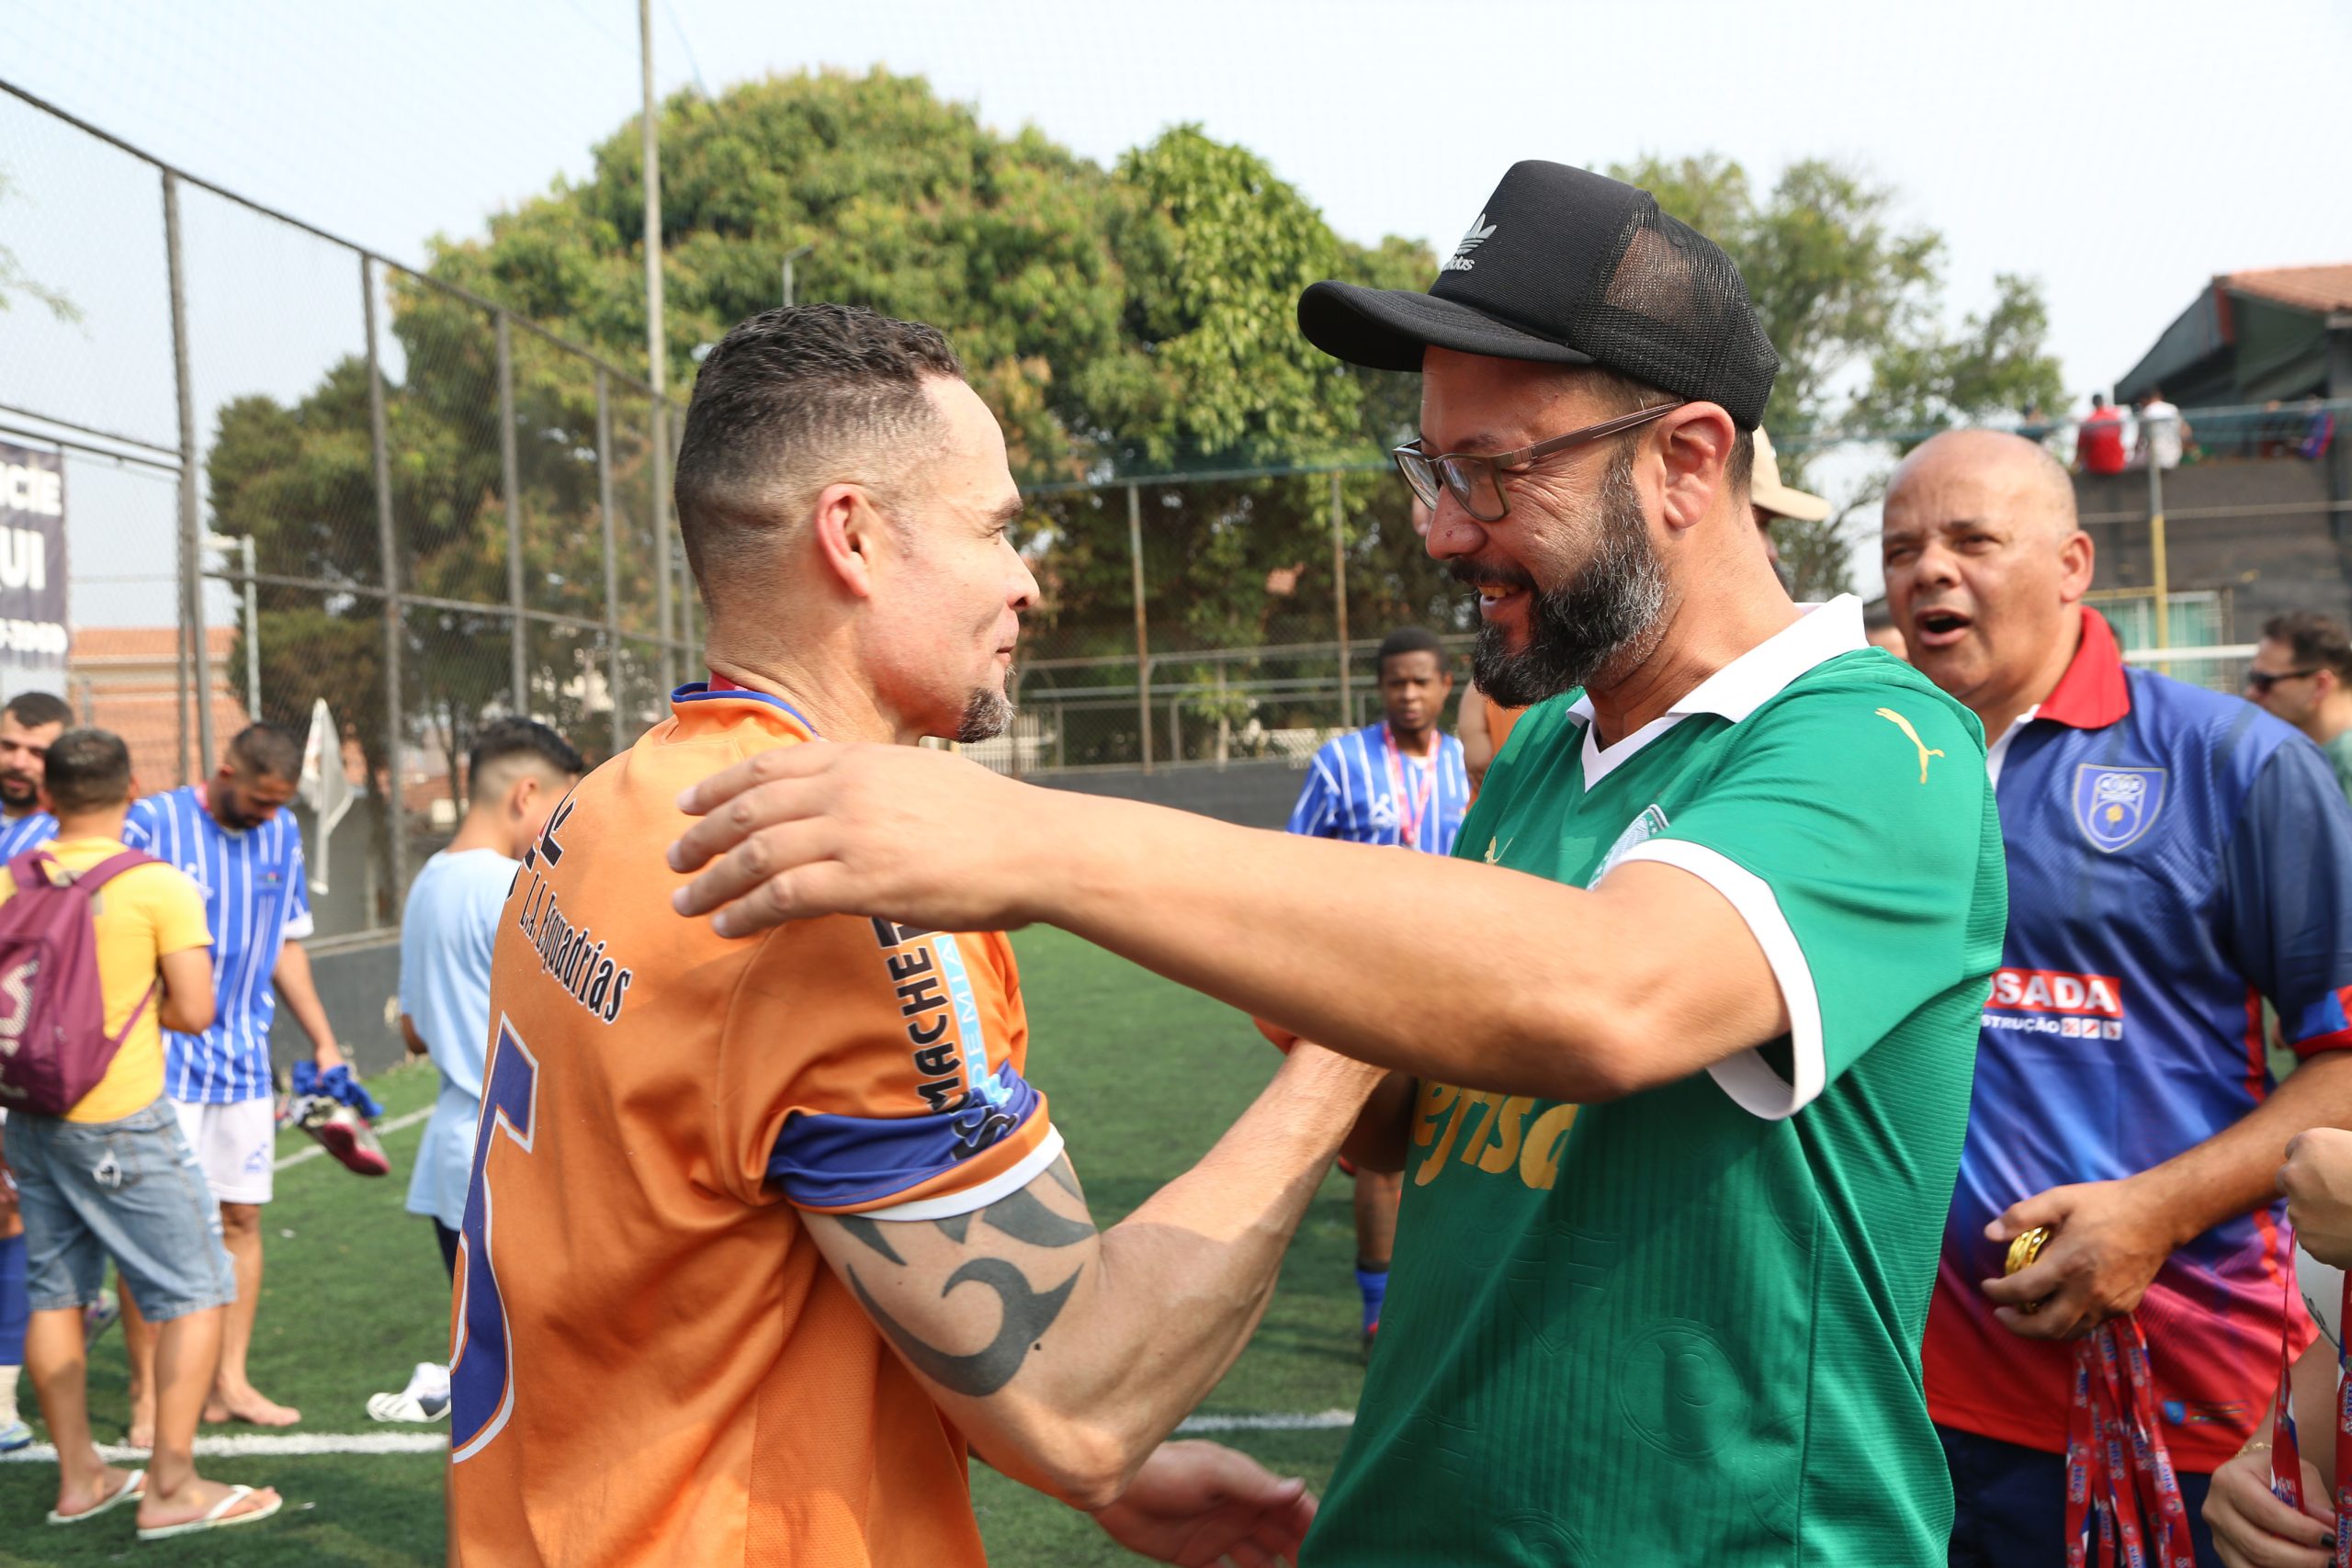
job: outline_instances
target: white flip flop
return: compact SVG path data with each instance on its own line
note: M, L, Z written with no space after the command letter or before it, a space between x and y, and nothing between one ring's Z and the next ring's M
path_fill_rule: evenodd
M62 1515L53 1509L48 1513L47 1523L55 1526L66 1526L78 1524L104 1514L128 1500L134 1500L142 1495L145 1471L132 1471L127 1482L112 1495L90 1509L72 1515Z
M168 1526L141 1528L136 1533L141 1541L158 1540L218 1529L255 1523L272 1517L283 1507L283 1496L275 1497L262 1507L243 1513L231 1513L238 1505L254 1494L256 1488L243 1484L233 1486L212 1508L198 1518Z

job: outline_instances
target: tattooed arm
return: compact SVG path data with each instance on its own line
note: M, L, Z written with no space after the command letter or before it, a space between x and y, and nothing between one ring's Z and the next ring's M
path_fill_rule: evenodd
M830 1263L952 1420L1004 1472L1086 1510L1115 1500L1145 1460L1229 1368L1264 1312L1288 1238L1380 1074L1316 1047L1290 1055L1265 1091L1203 1159L1107 1232L1098 1232L1066 1157L1024 1188L972 1213L926 1223L808 1214L810 1230Z

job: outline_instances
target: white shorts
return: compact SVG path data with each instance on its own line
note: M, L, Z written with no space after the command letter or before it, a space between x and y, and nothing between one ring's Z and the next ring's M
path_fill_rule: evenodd
M276 1105L273 1098L264 1097L226 1103L206 1103L172 1100L184 1135L195 1154L217 1201L262 1205L272 1199L276 1130Z

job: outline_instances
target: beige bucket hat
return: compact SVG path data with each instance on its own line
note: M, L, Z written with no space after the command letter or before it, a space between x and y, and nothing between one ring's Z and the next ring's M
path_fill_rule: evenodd
M1831 504L1823 498L1788 487L1782 481L1776 454L1767 433L1760 426L1754 433L1754 458L1750 491L1751 503L1768 513L1805 522L1824 521L1830 513Z

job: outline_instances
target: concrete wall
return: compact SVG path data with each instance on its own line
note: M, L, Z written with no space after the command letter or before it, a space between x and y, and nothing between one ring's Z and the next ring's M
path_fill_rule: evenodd
M1282 761L1231 763L1221 769L1198 766L1159 769L1146 776L1140 769L1080 773L1037 775L1032 782L1050 787L1168 806L1249 827L1279 829L1284 825L1306 779L1304 769Z
M2283 457L2214 461L2173 470L2163 476L2169 586L2173 592L2219 590L2228 594L2228 642L2253 643L2265 619L2282 611L2311 609L2343 617L2352 615L2352 576L2336 534L2345 525L2327 511L2330 475L2326 464ZM2096 588L2148 588L2153 581L2148 478L2143 472L2107 477L2075 476L2076 502L2097 547ZM2287 511L2246 516L2199 517L2200 509L2283 506Z
M311 953L314 979L340 1045L358 1067L363 1077L399 1064L406 1058L393 1003L398 991L399 943L397 934L347 946L333 943ZM308 1041L281 1001L273 1024L271 1042L273 1060L281 1066L310 1055Z

